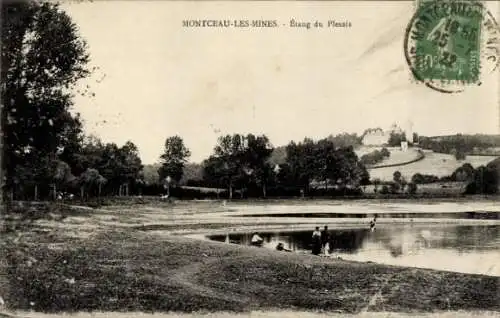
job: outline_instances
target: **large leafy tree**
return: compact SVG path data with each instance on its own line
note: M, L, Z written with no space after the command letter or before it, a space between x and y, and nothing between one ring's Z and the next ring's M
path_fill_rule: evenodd
M472 181L467 185L466 192L470 194L494 194L498 193L499 179L498 171L491 165L487 166L481 166L475 169Z
M158 171L159 177L162 182L165 178L170 177L174 182L179 182L183 176L184 167L187 161L191 154L190 150L185 146L183 139L179 136L174 136L166 138L165 145L164 151L160 158L161 166Z
M337 160L335 145L331 139L324 139L317 142L314 149L315 159L314 175L316 180L325 182L325 189L329 188L328 187L328 180L332 178L336 168Z
M261 187L263 196L266 197L266 188L270 180L272 168L268 161L273 151L273 148L267 136L264 135L260 136L256 136L252 134L248 134L245 138L245 144L242 164L244 168L244 173L250 177L250 181L255 183Z
M79 119L71 114L73 90L77 81L89 75L87 64L89 59L84 41L79 37L76 26L68 15L54 3L25 0L23 1L3 1L1 11L2 28L1 55L2 108L3 152L2 169L8 186L23 182L25 178L17 173L22 170L28 179L37 180L51 166L50 162L57 161L58 150L75 143L81 130ZM32 168L32 159L36 155L39 163L46 162L48 165Z
M217 144L214 149L214 153L213 158L209 161L213 177L214 176L220 176L222 181L228 189L230 199L232 199L234 187L241 184L245 178L244 173L246 167L245 162L245 139L243 135L237 134L232 135L219 136Z
M240 134L232 134L219 137L212 156L203 162L204 173L204 180L208 183L220 185L228 188L230 198L232 198L234 187L240 187L242 197L244 189L251 185L258 185L262 190L263 196L266 196L266 189L272 174L272 165L268 162L273 150L273 148L267 136L263 135L258 136L251 134L244 135Z
M316 162L315 150L316 146L313 140L306 138L304 141L299 143L291 142L286 146L286 162L294 184L301 187L306 193L309 189L310 183L317 174L317 169L318 165Z
M79 174L87 173L89 169L96 169L107 181L107 188L109 192L121 195L129 193L129 187L136 184L137 182L142 183L140 176L143 166L136 145L129 141L120 147L114 143L103 143L97 138L91 136L86 142L82 148L82 152L78 156L79 160L78 165Z

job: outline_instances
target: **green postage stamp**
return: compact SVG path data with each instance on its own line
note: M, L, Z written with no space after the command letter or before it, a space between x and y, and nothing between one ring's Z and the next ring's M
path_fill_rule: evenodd
M406 58L415 79L438 91L448 93L459 92L469 85L480 85L485 76L497 70L499 62L499 53L500 34L498 26L494 18L481 2L473 0L418 0L416 11L407 28L405 36L405 52Z

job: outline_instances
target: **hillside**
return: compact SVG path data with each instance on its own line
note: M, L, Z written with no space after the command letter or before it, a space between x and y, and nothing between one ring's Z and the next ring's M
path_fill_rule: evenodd
M408 180L416 173L435 175L439 177L442 177L450 175L459 167L465 163L469 163L475 168L479 166L488 164L493 160L499 163L496 165L500 167L500 160L494 156L467 156L465 160L457 161L453 155L435 153L431 151L425 150L425 157L423 160L406 165L397 167L392 167L373 169L369 169L370 176L372 180L377 178L384 181L389 181L393 179L393 173L396 171L400 171L404 177Z

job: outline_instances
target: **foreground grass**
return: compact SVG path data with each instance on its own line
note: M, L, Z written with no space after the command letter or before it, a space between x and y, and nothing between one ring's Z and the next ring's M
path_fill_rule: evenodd
M27 313L31 311L48 313L71 312L119 312L247 312L259 310L321 310L341 314L371 312L425 312L465 310L469 312L480 310L496 312L500 310L499 279L495 277L386 266L369 263L357 263L235 245L193 240L175 236L155 236L141 227L134 229L96 223L98 210L77 212L60 207L48 207L46 213L24 213L22 217L9 216L1 219L4 223L0 241L0 295L9 309ZM94 229L92 235L73 236L68 227L75 214L79 231ZM116 210L122 220L138 213ZM36 218L47 222L37 223Z
M290 317L313 318L352 318L356 317L387 318L415 318L415 314L384 312L370 312L354 314L323 312L303 311L291 311L283 310L281 311L254 311L246 313L223 312L211 313L154 313L132 312L125 313L107 312L79 313L68 315L62 314L45 314L29 312L18 312L19 316L25 318L59 318L63 317L80 318L134 318L138 317L145 318L194 318L198 317L211 318L240 318L244 317L259 318L275 318ZM418 317L436 318L459 318L482 317L487 318L498 317L498 312L472 311L443 311L445 312L434 313L418 314Z
M439 310L499 310L498 278L494 277L385 266L369 263L357 263L289 253L280 253L270 250L211 242L204 242L177 237L160 238L137 231L110 230L87 239L66 240L51 233L32 234L11 240L3 240L2 252L5 256L2 269L5 274L0 282L0 292L8 308L18 310L33 310L41 312L80 311L130 311L153 312L235 311L240 312L262 309L322 310L343 313L357 313L367 311L429 312Z

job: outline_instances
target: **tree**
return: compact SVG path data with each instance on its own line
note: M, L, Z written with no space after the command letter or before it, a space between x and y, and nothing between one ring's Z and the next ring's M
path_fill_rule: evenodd
M318 165L315 161L315 143L310 139L305 138L303 142L297 144L294 142L289 143L286 148L286 163L290 170L291 176L293 180L293 184L301 187L306 194L310 188L310 183L318 173Z
M419 143L419 136L415 131L412 136L412 144L415 143Z
M138 149L136 145L130 141L128 141L120 148L116 149L116 153L115 158L118 157L119 167L118 175L120 183L120 187L119 194L124 195L122 194L129 195L129 188L131 184L136 184L136 181L142 182L140 179L140 173L143 168Z
M397 183L401 183L401 180L402 176L401 172L397 171L396 170L393 174L393 181Z
M337 158L336 155L336 149L334 144L332 140L326 139L322 139L315 144L314 155L315 166L314 177L319 181L323 181L325 184L325 189L328 190L328 180L335 176L332 173L335 168Z
M412 195L416 194L418 188L416 183L411 182L409 183L408 184L408 192L411 196Z
M204 160L202 164L203 168L203 179L205 183L209 186L220 188L219 187L225 186L229 183L227 179L226 172L224 169L224 163L222 159L213 155L208 158Z
M267 136L266 135L256 136L252 134L248 134L245 138L243 153L243 157L241 163L245 170L251 181L255 183L261 187L263 196L266 197L266 187L269 181L272 169L268 161L273 151L273 148Z
M165 142L165 146L164 151L160 158L161 166L158 171L159 177L162 183L169 175L174 182L178 183L183 176L183 171L186 163L191 154L190 150L186 147L182 138L176 135L177 136L168 137Z
M466 193L471 194L494 194L498 193L499 179L498 172L491 167L480 166L475 170L473 180L468 184L466 189Z
M399 171L395 171L393 174L393 182L391 185L391 192L393 193L397 193L403 189L403 180L402 175Z
M338 147L343 148L351 146L356 147L361 145L362 143L363 136L359 136L355 133L349 134L351 133L341 133L343 134L338 134L335 136L331 135L325 139L331 142Z
M406 138L405 133L398 133L393 131L392 133L391 131L388 141L388 145L392 147L399 147L401 144L401 142L406 140Z
M5 173L6 185L10 188L21 179L15 180L15 171L21 170L30 175L40 175L40 171L49 167L40 167L38 172L29 172L31 166L30 159L35 153L50 157L47 162L57 160L57 150L73 142L69 136L75 131L79 121L69 113L72 103L73 89L78 80L88 76L90 72L87 68L88 56L85 43L77 33L77 28L68 15L59 8L57 4L26 0L24 1L7 1L2 4L2 34L1 49L2 59L1 86L3 107L1 117L4 136L3 149L2 172Z
M438 177L434 175L429 175L417 173L412 176L411 181L412 182L416 184L426 184L438 182L440 180L439 177Z
M451 176L451 180L456 181L464 182L468 181L469 182L473 180L474 176L475 169L473 167L470 163L465 163L454 171Z
M84 200L90 195L92 190L95 191L97 186L97 195L100 196L102 187L108 180L102 176L97 169L93 169L89 168L79 177L79 182L81 194L81 199Z
M379 178L375 178L372 182L374 186L374 191L375 193L378 192L378 187L381 183L381 180Z
M187 163L184 167L183 172L183 176L180 182L180 183L185 185L189 183L194 181L197 182L201 181L203 178L203 167L201 164L197 163Z

